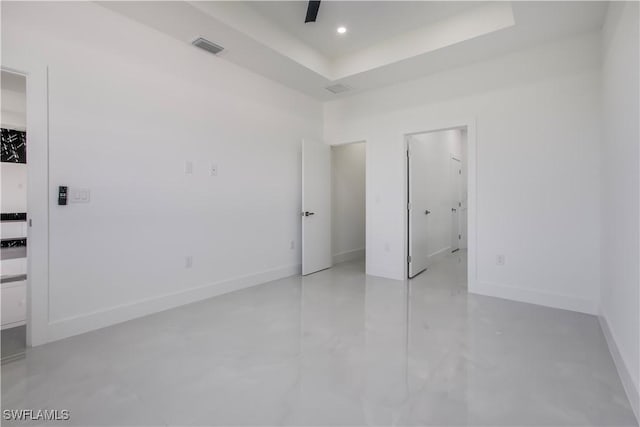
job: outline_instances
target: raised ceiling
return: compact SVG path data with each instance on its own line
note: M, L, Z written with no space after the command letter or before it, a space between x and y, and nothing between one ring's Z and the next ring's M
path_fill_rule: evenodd
M476 2L434 1L322 1L316 22L305 24L303 19L307 6L307 1L256 1L246 3L273 23L330 59L334 59L372 46L410 31L419 29L478 5ZM348 31L342 36L336 32L337 26L345 26Z
M442 2L408 1L379 2L375 1L325 1L321 3L317 23L303 24L307 2L291 1L264 2L226 1L129 1L100 3L105 7L165 33L185 43L203 37L225 47L223 54L212 59L232 62L321 100L328 100L411 79L531 46L537 44L601 28L607 6L606 2L579 1L559 2ZM328 92L325 87L337 83L349 86L352 90L339 94ZM335 30L338 25L345 25L349 29L346 35L338 35Z

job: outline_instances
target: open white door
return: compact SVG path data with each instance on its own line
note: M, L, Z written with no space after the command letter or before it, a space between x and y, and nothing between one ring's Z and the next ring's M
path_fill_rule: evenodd
M305 139L302 143L302 274L306 275L331 267L332 263L331 246L331 147L321 142Z
M462 206L462 172L461 161L455 157L451 157L450 173L451 179L451 222L452 226L451 231L451 251L454 252L460 249L461 237L461 220L460 222Z
M412 164L412 158L425 158L428 153L420 153L427 148L425 144L408 137L408 238L408 265L409 279L424 271L428 266L429 259L428 244L428 219L430 212L428 204L428 197L426 189L427 181L427 176L426 169L424 164Z

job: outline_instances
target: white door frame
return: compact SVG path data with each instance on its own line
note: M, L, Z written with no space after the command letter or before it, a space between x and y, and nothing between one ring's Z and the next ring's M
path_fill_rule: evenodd
M408 132L403 135L403 146L404 150L403 173L402 206L404 226L404 256L403 260L405 281L407 280L409 271L407 262L408 254L408 213L407 209L408 199L408 167L406 159L406 152L408 148L408 136L439 131L463 128L467 128L467 194L468 200L467 223L467 243L468 251L467 264L468 268L467 273L468 292L472 293L476 289L477 279L477 150L476 127L476 118L472 117L443 122L428 123L422 128Z
M5 64L0 68L5 71L25 76L26 80L27 179L27 207L28 211L27 242L26 327L27 334L26 341L28 347L48 343L49 313L49 202L53 203L54 195L49 192L49 88L49 80L48 65L24 62L24 58L3 58Z

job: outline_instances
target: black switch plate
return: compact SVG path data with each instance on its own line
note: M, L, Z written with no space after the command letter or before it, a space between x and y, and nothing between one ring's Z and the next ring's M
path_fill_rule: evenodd
M58 205L67 205L67 199L68 187L66 186L59 186L58 199Z

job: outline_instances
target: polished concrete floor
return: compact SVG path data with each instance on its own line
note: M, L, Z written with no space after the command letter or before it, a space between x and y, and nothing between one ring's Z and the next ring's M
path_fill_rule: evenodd
M26 349L26 325L3 329L0 333L0 345L1 363L6 363L24 357Z
M636 425L596 317L465 293L465 253L448 256L409 283L364 276L362 263L347 263L307 277L291 277L28 350L26 358L2 366L2 409L69 409L71 422L58 422L63 425L543 425Z

